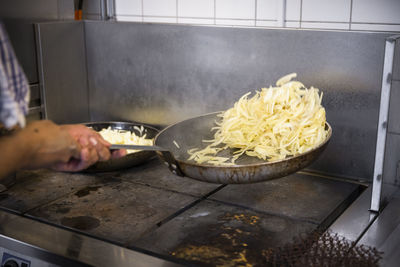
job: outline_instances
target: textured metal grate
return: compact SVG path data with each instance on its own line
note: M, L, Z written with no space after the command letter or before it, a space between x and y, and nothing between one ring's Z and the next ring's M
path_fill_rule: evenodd
M315 232L308 235L301 235L295 238L293 242L284 246L263 251L263 254L267 262L266 266L291 266L295 267L322 266L326 267L341 266L348 267L363 266L379 266L379 262L382 257L383 253L379 251L375 248L362 245L355 245L355 243L345 239L346 238L328 232L322 233Z

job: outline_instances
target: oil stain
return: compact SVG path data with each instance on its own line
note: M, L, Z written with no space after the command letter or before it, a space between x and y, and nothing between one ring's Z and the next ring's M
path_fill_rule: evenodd
M176 258L183 259L200 266L222 266L226 267L247 266L264 266L264 259L259 256L262 248L268 243L265 239L266 231L264 231L260 224L261 218L253 214L233 213L228 212L219 217L215 223L205 225L200 228L198 224L179 244L169 253Z
M100 221L98 219L88 216L78 216L76 217L65 217L61 219L61 224L68 227L74 228L80 230L90 230L96 228L100 225Z
M56 212L59 213L63 213L64 214L69 212L70 210L70 208L66 207L61 207L57 209Z
M79 197L79 198L82 197L89 195L91 191L96 191L102 186L90 186L86 187L82 189L75 193L75 195Z

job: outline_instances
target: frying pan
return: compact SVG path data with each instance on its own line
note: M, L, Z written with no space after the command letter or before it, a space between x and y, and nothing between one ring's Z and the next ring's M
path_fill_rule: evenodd
M137 152L128 154L121 158L115 159L111 159L107 161L102 162L98 162L84 171L86 172L102 172L115 171L127 168L144 163L153 157L157 157L155 151L143 150ZM141 137L141 133L134 127L136 126L140 127L143 126L144 130L142 134L146 134L146 138L150 138L153 139L159 132L159 130L153 127L139 123L129 122L93 122L83 124L90 127L96 131L99 131L105 128L111 127L112 129L125 130L133 132L137 135Z
M174 124L164 129L158 133L155 139L155 145L162 148L163 151L157 151L157 153L167 164L171 171L181 176L185 176L207 182L223 184L246 183L254 183L273 179L283 177L302 169L312 163L328 145L332 132L330 125L326 123L326 129L328 133L326 140L317 147L312 150L305 153L282 160L269 162L253 157L243 155L237 160L233 166L217 166L209 164L198 164L193 161L189 161L187 151L192 148L203 148L207 145L202 140L209 140L214 138L214 133L210 129L215 126L215 121L222 119L216 116L221 112L215 112L190 119ZM233 150L226 150L222 156L233 156Z

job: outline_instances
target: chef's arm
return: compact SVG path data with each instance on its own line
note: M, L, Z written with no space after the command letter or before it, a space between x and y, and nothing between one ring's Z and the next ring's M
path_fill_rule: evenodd
M14 131L12 134L0 137L0 149L1 153L0 164L0 179L5 177L21 169L28 169L47 168L59 164L67 163L73 158L79 159L81 155L81 151L79 143L65 130L61 127L49 121L38 121L29 124L26 128Z

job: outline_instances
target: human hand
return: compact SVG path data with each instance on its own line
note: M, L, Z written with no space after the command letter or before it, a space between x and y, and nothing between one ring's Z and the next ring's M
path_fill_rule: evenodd
M92 165L98 161L105 161L111 158L118 158L126 155L126 150L117 150L110 153L109 148L111 144L104 140L99 133L83 125L79 124L75 124L71 125L64 125L60 127L65 130L80 144L81 148L80 158L73 159L66 163L59 163L52 168L59 171L79 171L87 168Z
M52 166L55 164L67 163L71 158L80 158L81 151L79 143L64 129L50 121L45 120L43 121L36 121L29 124L25 129L19 130L17 134L20 138L21 142L25 142L26 148L26 154L22 163L21 161L21 168L33 169Z

